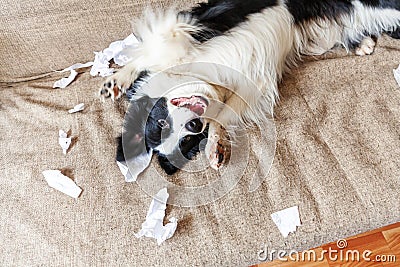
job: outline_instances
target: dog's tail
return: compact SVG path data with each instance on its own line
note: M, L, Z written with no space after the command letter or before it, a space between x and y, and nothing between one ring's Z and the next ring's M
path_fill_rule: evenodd
M140 44L135 54L141 57L145 57L145 61L148 65L154 62L154 66L164 68L179 64L183 59L188 57L196 44L198 43L193 36L202 30L196 19L193 18L190 13L185 13L179 12L173 9L169 9L165 11L155 11L148 9L144 13L144 18L133 21L133 28L136 36L140 42Z

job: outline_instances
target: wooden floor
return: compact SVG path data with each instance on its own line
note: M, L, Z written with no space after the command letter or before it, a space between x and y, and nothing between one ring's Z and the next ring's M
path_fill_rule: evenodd
M354 266L366 267L373 266L387 267L391 266L396 267L400 267L400 222L394 224L368 232L355 236L333 242L311 250L306 252L301 252L296 255L292 255L291 259L285 257L286 261L280 260L276 260L272 262L266 262L252 267L270 267L305 266L309 267ZM328 255L331 250L331 256ZM359 260L356 258L359 254Z

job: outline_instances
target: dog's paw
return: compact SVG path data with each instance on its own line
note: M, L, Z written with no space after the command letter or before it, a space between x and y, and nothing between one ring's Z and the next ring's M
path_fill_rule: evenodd
M111 98L112 100L116 100L120 98L124 95L131 85L134 80L133 74L130 72L124 71L122 68L120 71L107 78L105 82L103 84L99 91L100 96L103 98Z
M221 127L214 132L210 133L209 134L207 142L205 149L205 152L208 158L211 167L216 170L220 169L227 161L229 156L230 147L230 143L225 133L225 130Z
M359 56L370 55L373 53L376 45L376 41L372 40L374 39L370 37L366 37L368 38L363 39L359 45L355 50L355 54Z
M121 88L118 87L117 82L116 80L112 79L108 80L108 78L105 83L102 86L99 92L101 97L106 98L110 98L113 100L119 99L123 94Z

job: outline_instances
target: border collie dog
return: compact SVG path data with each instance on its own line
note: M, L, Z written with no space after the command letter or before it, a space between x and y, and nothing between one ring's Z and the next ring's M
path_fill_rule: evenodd
M273 108L279 97L278 84L286 72L300 60L302 55L321 55L339 45L359 56L373 54L377 36L384 34L400 39L400 0L211 0L207 3L201 3L189 11L178 11L171 9L160 11L145 11L142 19L134 22L134 31L139 43L131 52L132 61L107 79L100 90L102 96L117 99L124 94L128 95L130 102L117 154L117 160L132 163L134 176L143 171L149 164L153 152L158 154L160 165L170 175L180 168L199 151L201 140L206 140L204 150L212 168L219 169L227 159L230 144L234 141L231 132L264 120L273 114Z

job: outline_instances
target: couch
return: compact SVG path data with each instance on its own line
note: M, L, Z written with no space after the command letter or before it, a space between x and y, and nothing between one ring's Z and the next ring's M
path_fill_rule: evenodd
M152 198L136 183L126 183L115 161L116 137L120 134L126 103L109 101L101 102L96 94L104 79L90 77L88 68L81 70L75 81L65 89L52 89L53 82L67 74L53 72L77 63L93 60L93 51L103 50L110 42L125 38L131 31L130 19L138 17L145 6L188 8L195 1L116 1L72 0L16 1L4 0L0 12L0 123L1 135L0 166L1 170L0 215L0 266L244 266L259 263L258 253L262 248L303 250L395 222L400 221L400 89L391 72L400 62L400 41L383 36L379 40L375 53L370 56L358 57L341 50L318 57L308 57L286 77L280 87L280 100L275 112L276 148L274 160L260 187L253 192L248 191L249 178L263 158L255 149L266 145L257 138L257 132L252 133L252 144L244 176L235 187L222 197L208 204L194 207L167 206L167 218L176 217L179 224L174 236L160 246L151 238L136 239L134 235L140 228ZM48 169L61 169L84 190L78 199L71 198L49 187L41 173ZM271 220L271 213L298 205L302 225L285 239ZM180 172L168 179L182 183L204 179L217 179L217 174L209 169L206 176ZM69 132L75 137L71 148L65 156L57 142L59 128ZM67 110L82 102L87 106L83 112L68 115ZM146 170L141 176L148 177L154 174ZM158 170L157 161L152 161L153 170Z

